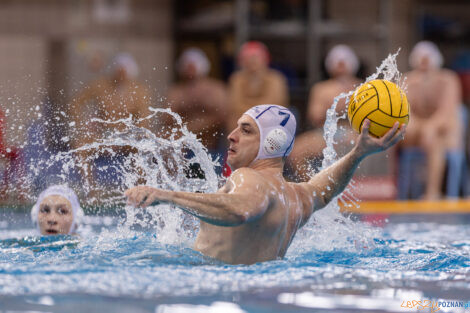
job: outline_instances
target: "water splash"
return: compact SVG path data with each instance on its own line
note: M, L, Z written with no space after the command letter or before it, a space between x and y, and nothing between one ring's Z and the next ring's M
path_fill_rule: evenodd
M94 138L92 142L76 148L61 152L30 165L30 176L27 181L33 182L35 177L53 167L59 167L58 172L53 178L58 182L72 184L87 204L95 207L98 214L102 210L118 211L122 217L118 232L128 233L134 230L150 230L156 233L160 243L180 243L192 240L197 232L198 223L195 218L169 205L156 205L144 209L127 206L124 191L137 185L145 185L164 189L195 192L213 192L217 190L220 179L214 170L219 164L212 160L207 150L196 136L187 129L180 116L168 109L150 108L151 114L136 121L132 116L112 121L93 118L90 122L99 124L110 131L106 132L99 138ZM154 132L138 125L143 122L149 122L150 127L159 130ZM96 183L99 175L104 176L104 182ZM163 119L169 127L161 127ZM98 164L104 159L108 163ZM195 164L197 173L193 173Z
M310 245L319 250L326 250L339 249L347 251L362 249L372 249L375 245L373 238L380 237L381 230L366 224L352 221L348 216L344 216L340 211L340 203L347 206L359 206L360 202L354 195L354 189L359 188L352 179L347 189L340 195L334 199L323 209L314 213L309 222L299 232L293 243L291 250L294 254L309 248ZM324 158L322 164L322 169L327 168L338 160L338 154L334 147L337 143L334 139L338 129L338 120L346 118L346 114L339 115L336 111L337 103L343 99L349 104L349 98L354 92L354 90L336 96L331 106L326 113L326 120L323 128L326 145L323 151ZM406 87L401 74L398 70L396 60L399 50L394 54L390 54L387 58L383 60L380 66L376 68L376 72L368 77L364 83L380 78L391 81L402 87Z
M97 213L107 207L119 211L122 217L118 232L128 232L133 230L150 229L155 232L162 243L178 243L192 241L197 231L197 221L192 217L169 205L159 205L144 209L127 207L123 193L127 188L143 184L164 189L206 192L216 192L220 179L213 170L216 164L212 161L205 148L193 133L189 132L179 116L167 109L153 108L149 116L135 121L132 116L114 121L91 119L90 123L97 123L105 128L113 128L112 132L104 132L100 138L93 138L93 142L74 149L56 153L29 165L29 175L25 181L30 184L45 170L58 166L58 173L53 179L74 185L76 190L80 190L81 196L88 204L98 207ZM355 223L340 213L337 201L359 205L354 195L354 181L351 188L334 200L324 209L314 214L309 223L299 232L291 250L298 251L311 246L323 250L330 250L334 248L348 249L373 245L372 238L377 236L378 230L369 226ZM337 115L336 110L337 103L344 98L347 102L353 91L336 96L327 114L324 129L326 145L324 151L323 169L338 160L338 154L335 149L334 137L338 129L338 120L344 119L346 115ZM399 83L401 79L396 63L398 52L387 57L366 82L380 77ZM86 178L94 175L99 171L116 173L107 178L110 184L98 184ZM192 165L197 163L204 174L204 179L188 175ZM61 142L67 143L75 136L74 131L78 126L70 121L69 126L72 131L66 136L59 138ZM157 132L138 126L139 122L151 121ZM159 122L168 117L173 121L171 128L162 128ZM100 167L95 164L102 158L116 160ZM68 115L64 112L61 116L67 119ZM34 201L34 192L30 198Z

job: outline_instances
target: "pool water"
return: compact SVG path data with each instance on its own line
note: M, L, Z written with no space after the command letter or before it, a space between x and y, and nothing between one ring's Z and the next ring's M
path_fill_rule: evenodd
M116 227L116 219L112 217L96 218L88 226L88 231L80 237L66 236L37 237L28 225L27 215L9 214L0 225L0 312L36 311L41 312L101 312L105 309L114 312L307 312L319 312L417 312L417 307L406 307L406 301L441 300L445 299L465 303L470 299L470 215L462 215L454 223L445 224L428 221L423 215L420 222L390 222L383 228L374 228L374 238L368 243L350 241L350 246L326 248L315 242L314 236L299 234L299 240L293 244L284 259L251 265L228 265L207 257L191 249L189 244L164 244L153 231L133 231ZM470 309L440 307L440 312L464 312ZM7 222L14 219L15 224Z

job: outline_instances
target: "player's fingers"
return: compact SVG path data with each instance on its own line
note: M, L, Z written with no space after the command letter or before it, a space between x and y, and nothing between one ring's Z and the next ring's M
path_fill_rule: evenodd
M131 188L127 189L124 193L125 196L128 197L131 195L134 189L135 188Z
M130 188L132 189L129 189L125 191L125 195L127 198L127 203L129 204L133 204L134 202L135 192L134 188Z
M153 203L155 199L152 195L151 193L150 195L148 195L147 199L143 202L141 206L145 208L145 207L149 206Z
M383 142L387 144L396 134L399 126L399 123L397 122L395 122L393 126L382 138Z
M136 196L139 192L140 189L141 191L141 187L137 186L138 187L134 187L127 189L124 193L124 195L129 198L130 197L132 198Z
M141 206L142 203L147 199L148 195L148 193L144 191L136 195L135 199L136 205Z
M370 125L370 121L369 119L365 119L365 121L363 123L362 127L361 134L367 134L369 133Z
M149 196L148 194L144 194L144 195L140 197L138 203L138 207L144 207L144 204L146 200L147 200Z
M403 141L406 130L406 126L407 125L403 124L400 129L394 136L387 145L387 148L392 146L394 145L402 139Z

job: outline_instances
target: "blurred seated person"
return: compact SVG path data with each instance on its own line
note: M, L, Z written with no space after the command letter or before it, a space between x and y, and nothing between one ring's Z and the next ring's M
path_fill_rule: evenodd
M170 88L167 97L171 110L180 115L187 126L188 130L195 134L213 156L222 156L225 151L225 139L224 135L227 116L228 95L224 83L215 79L207 77L210 69L210 63L205 53L201 50L197 48L189 48L182 53L178 61L177 67L179 76L181 81Z
M227 126L229 130L236 127L238 118L246 111L253 106L264 104L274 104L288 107L289 103L288 85L285 77L278 71L269 68L270 56L268 49L263 43L256 41L249 41L242 45L238 54L238 62L240 66L240 70L231 75L229 82L230 102L230 119Z
M22 180L25 173L24 162L22 156L22 150L16 147L7 146L4 136L6 117L4 113L0 109L0 160L5 164L5 168L2 172L3 177L1 182L0 191L0 199L6 200L9 195L12 190L18 191L24 190Z
M463 153L463 126L459 114L462 98L461 86L457 75L453 71L441 68L443 64L443 58L437 46L433 42L423 41L416 44L409 57L409 61L412 71L406 74L407 96L410 104L411 116L406 137L401 146L405 149L415 147L421 148L426 156L426 185L424 198L430 200L440 198L446 162L446 153Z
M125 129L124 125L119 123L104 123L89 121L93 118L98 118L106 121L112 122L132 116L132 120L138 126L150 128L148 120L140 121L139 119L147 116L150 112L148 108L151 104L150 97L147 89L137 81L139 69L137 64L133 57L126 53L120 53L113 58L111 65L111 69L108 75L93 81L87 86L72 100L71 117L75 123L76 131L71 141L74 149L93 142L98 138L103 138L104 134ZM109 163L121 159L130 152L130 148L117 146L112 149L118 154L113 158L109 155L101 155L96 161L106 168ZM95 170L84 170L82 165L82 176L93 186L97 179L101 179ZM81 157L86 160L89 166L93 163L88 158L92 151L81 152ZM112 178L102 178L106 180L115 180L116 176ZM105 185L110 181L104 181Z
M84 215L83 211L79 203L78 198L74 191L65 185L52 185L41 193L31 211L31 218L38 231L42 235L72 235L76 234L79 225Z
M307 113L307 124L311 130L299 135L296 139L292 153L289 157L289 161L296 176L301 180L309 178L313 173L312 171L318 169L321 164L322 151L325 147L325 142L323 136L323 128L326 118L326 112L332 106L335 97L353 90L361 82L355 75L359 67L359 62L357 57L353 50L347 45L337 45L330 50L325 60L325 66L330 78L327 80L316 83L310 91ZM356 137L349 124L347 118L342 118L338 120L338 129L336 133L335 141L341 146L340 154L349 150L346 144ZM338 101L336 108L336 116L342 116L347 113L347 105L344 98ZM311 165L312 161L316 163Z

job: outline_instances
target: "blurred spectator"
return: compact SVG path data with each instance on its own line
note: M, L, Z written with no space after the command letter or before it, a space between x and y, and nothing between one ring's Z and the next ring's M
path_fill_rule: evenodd
M140 126L149 127L147 120L140 123L138 119L146 116L151 113L148 108L151 103L147 89L136 80L139 72L138 65L132 56L126 53L120 53L113 58L111 65L111 69L110 74L92 82L79 93L72 101L71 116L78 132L72 137L72 144L75 149L86 144L92 143L97 138L102 138L104 134L120 129L124 125L118 124L92 122L90 118L98 118L108 121L115 121L132 116L132 120ZM114 147L117 156L113 158L108 155L103 155L95 162L105 168L117 159L121 158L129 152L127 148L123 148ZM87 172L83 171L82 175L86 177L90 183L94 183L98 174L91 171ZM82 156L87 159L85 151ZM116 178L107 176L112 179Z
M24 162L21 149L11 146L7 146L4 138L5 124L5 114L0 109L0 160L5 164L5 168L2 172L2 178L0 188L0 199L6 200L13 190L14 191L20 194L24 186L23 181L25 173Z
M255 41L250 41L241 46L238 56L238 61L241 69L233 74L230 79L229 85L230 89L230 118L227 127L231 130L236 127L238 118L247 110L253 106L263 104L275 104L284 106L288 106L289 102L288 88L286 80L281 73L268 67L270 59L269 51L263 43Z
M52 127L54 117L53 108L48 96L37 108L37 115L35 120L29 125L27 133L27 140L23 149L23 153L26 164L26 169L27 185L30 193L36 194L45 189L49 185L61 182L65 179L69 182L78 183L80 176L76 170L70 168L66 165L68 161L68 157L57 157L61 150L58 150L59 143L54 141L54 134L58 132L57 127ZM68 138L65 134L61 133L59 138L65 138L60 143L64 143L68 143Z
M228 97L226 87L221 81L207 77L210 69L210 63L205 53L201 50L197 48L189 48L182 53L178 61L177 67L181 82L171 87L168 93L168 101L172 110L180 115L187 126L188 130L197 135L202 142L208 149L211 154L222 156L224 152L225 142L223 135L224 134L227 115Z
M354 89L361 81L355 75L359 67L359 62L357 56L351 48L345 45L337 45L330 50L325 60L325 66L328 72L330 79L315 84L311 89L309 99L307 114L307 121L312 130L299 135L296 139L293 150L289 158L292 169L300 179L307 179L313 170L320 166L322 151L325 147L325 142L323 136L323 126L325 122L327 110L332 106L334 99L342 93L346 93ZM342 118L338 122L338 129L336 135L341 138L335 138L341 148L345 152L348 150L346 141L351 141L355 136L350 127L347 119ZM345 99L342 99L337 103L336 112L339 117L345 114L347 110ZM311 162L315 162L314 166L309 166Z
M78 198L74 191L65 185L52 185L41 193L31 211L31 218L37 229L41 235L57 235L76 234L77 230L84 215L83 211L79 203Z
M460 78L462 87L463 100L468 109L470 106L470 49L463 49L456 57L453 62L452 67L458 74Z
M406 74L407 96L410 104L411 116L406 135L402 147L406 149L417 147L423 150L427 159L426 168L426 185L424 199L435 199L440 198L446 162L446 152L451 163L462 163L463 151L463 124L459 115L462 101L461 87L457 76L453 71L442 69L443 59L438 47L433 42L423 41L415 45L410 55L409 60L412 71ZM457 179L449 176L451 180Z

